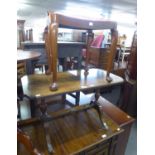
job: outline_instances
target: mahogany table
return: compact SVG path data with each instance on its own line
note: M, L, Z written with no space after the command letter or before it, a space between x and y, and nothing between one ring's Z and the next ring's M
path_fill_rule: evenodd
M74 70L63 72L59 72L58 75L58 90L54 91L51 91L49 87L51 82L52 77L51 75L39 74L27 75L22 78L22 80L21 78L24 95L28 96L30 99L34 99L40 102L39 106L42 113L42 115L40 118L36 118L35 121L43 120L44 122L63 117L72 113L81 111L86 110L91 108L95 108L99 115L99 119L101 123L103 129L109 130L108 129L108 125L104 122L103 118L103 114L100 110L100 106L97 102L100 96L99 91L100 88L107 87L114 85L122 84L124 80L120 77L113 74L110 75L113 81L109 82L106 79L106 71L105 71L101 69L90 69L88 74L84 74L85 70ZM56 116L49 117L47 113L47 105L45 101L46 98L48 97L67 94L68 93L82 91L86 90L90 90L94 89L96 93L95 94L94 99L92 99L91 103L81 106L77 106L68 110L65 110L60 113L55 115ZM49 149L48 147L49 152L52 152L53 148L50 144L51 143L48 143ZM49 140L49 136L47 133L47 141Z
M43 98L50 96L54 96L63 94L65 93L66 94L71 92L82 91L90 89L94 89L112 86L113 85L118 85L124 82L123 78L120 77L111 73L110 75L112 79L111 83L106 80L106 71L105 71L101 69L94 68L89 70L89 73L86 77L84 74L84 70L72 70L64 72L58 72L58 85L59 87L57 91L52 91L49 89L49 85L51 84L52 75L39 74L27 75L22 78L22 85L25 96L26 95L30 97Z

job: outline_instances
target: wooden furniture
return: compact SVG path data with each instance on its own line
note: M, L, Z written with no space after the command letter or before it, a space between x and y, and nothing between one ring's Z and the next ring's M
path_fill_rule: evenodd
M33 74L35 68L41 68L43 72L43 67L44 65L47 69L48 62L47 64L47 56L45 50L46 52L45 47L45 43L43 42L38 42L28 41L24 41L26 42L22 42L23 50L34 51L39 52L41 54L39 58L36 60L31 60L27 61L26 65L27 73L28 74Z
M52 81L50 87L52 91L56 91L58 89L57 78L57 65L58 49L57 42L58 28L60 27L76 29L82 29L87 30L88 34L87 35L87 51L88 51L89 51L91 40L92 42L93 36L92 30L103 29L111 29L112 39L112 40L110 48L110 53L108 57L107 76L107 80L110 82L112 80L109 75L112 69L114 56L115 56L116 47L118 34L116 29L117 27L117 26L116 22L100 20L86 19L84 19L69 17L59 14L52 12L48 12L49 19L50 23L48 27L49 27L49 31L50 49L51 62L50 64L52 67L52 72L53 76ZM86 61L85 74L88 74L88 65L87 67L88 61L88 52L87 52L86 56Z
M122 90L122 96L118 104L118 105L120 108L131 116L135 118L137 117L137 82L136 80L126 79L125 80Z
M49 88L50 81L51 77L51 75L41 75L43 74L24 76L22 79L22 84L24 95L26 95L31 101L31 112L34 113L35 109L34 103L39 104L40 110L42 114L41 118L36 118L40 120L40 119L45 118L42 120L49 120L54 118L52 117L48 117L47 110L46 98L59 95L64 95L68 93L77 92L86 90L90 90L90 89L95 91L95 98L89 104L82 106L81 105L70 109L67 111L59 113L62 115L55 117L61 117L69 114L73 112L80 111L92 108L96 109L99 115L99 119L101 122L102 127L108 129L107 125L105 123L102 118L102 114L100 111L99 105L96 102L100 95L99 93L99 89L102 88L114 85L122 84L123 83L123 79L119 77L112 74L111 73L111 77L113 80L109 83L106 79L106 71L99 69L90 69L88 74L86 75L84 74L85 70L75 70L64 72L59 72L58 75L58 83L61 87L56 91L51 91Z
M22 76L26 74L26 72L25 69L26 71L25 63L26 62L17 62L17 75Z
M41 55L39 52L26 50L17 50L17 62L20 63L22 62L23 63L24 61L25 65L25 71L27 75L28 71L28 67L31 66L31 70L33 74L34 73L34 69L33 65L32 60L37 60Z
M22 49L22 45L21 42L25 41L25 37L24 26L25 20L17 20L17 47L18 49Z
M95 66L95 67L100 68L106 70L107 70L108 64L108 60L109 52L107 48L99 48L91 47L89 50L89 54L88 63Z
M103 98L102 99L102 108L101 108L104 113L106 114L115 122L123 129L124 129L124 133L123 131L118 137L114 155L125 155L125 152L129 137L132 125L134 121L134 119L130 116L117 107L113 104L111 103L107 100Z
M80 69L81 69L82 56L81 52L83 47L85 47L85 43L83 42L70 42L58 41L58 56L59 62L62 66L63 67L63 71L67 70L66 62L66 58L69 57L76 57L78 62L77 64L77 68ZM47 43L49 40L48 41L45 34L45 43L44 41L40 42L22 42L23 48L25 50L36 51L40 53L41 53L41 55L38 60L34 62L37 65L48 65L48 68L52 67L51 66L49 60L49 53L46 52L49 50L49 47L46 46L48 46ZM32 62L27 62L30 64L27 64L27 74L32 74L33 72L34 71L30 68L34 67L32 66ZM64 62L61 62L62 61Z
M91 109L92 110L88 110L85 112L80 112L73 115L69 115L46 123L49 127L51 129L49 133L50 135L50 139L53 145L54 151L50 154L61 155L69 155L74 154L79 155L83 154L90 155L104 154L105 155L114 155L115 148L117 144L117 139L119 135L123 130L115 123L109 118L106 116L104 117L110 129L107 131L102 129L100 123L97 118L98 118L96 112ZM20 128L24 131L30 136L32 140L31 141L40 153L48 154L48 152L46 144L46 139L45 132L43 126L40 122L32 123L25 125L24 126L22 122L19 123ZM19 144L18 145L18 155L26 155L27 150Z
M30 131L30 134L34 140L35 145L38 145L39 152L43 152L46 154L90 154L94 154L115 155L117 139L119 135L123 130L111 119L102 111L102 104L104 104L101 99L100 93L100 89L103 88L115 85L120 85L125 81L121 78L109 72L111 72L114 55L116 49L117 39L116 23L108 21L93 21L80 19L76 19L53 13L50 12L49 15L51 22L49 26L50 59L51 71L52 73L48 75L27 75L22 78L22 84L23 90L25 95L31 99L31 105L35 103L40 106L41 116L32 118L28 120L18 122L18 127L23 127L23 130ZM87 57L85 70L75 70L63 72L57 72L57 41L58 25L60 26L79 29L84 29L88 30L87 48L89 48L90 42L92 38L91 30L96 29L108 28L112 29L112 43L110 47L108 59L108 64L106 72L102 69L88 69L87 63L89 58ZM68 109L64 109L57 112L47 113L47 108L46 99L49 97L53 97L59 95L65 95L69 93L77 92L87 90L94 90L95 94L91 97L91 102L87 104L73 107ZM31 106L32 110L31 111L35 110L35 107ZM114 110L112 116L115 115ZM117 120L118 117L115 116ZM68 134L70 132L71 136ZM128 136L123 135L124 137ZM120 114L118 111L118 115Z
M31 51L29 51L17 50L17 78L18 82L17 80L17 86L18 84L21 85L21 84L20 80L22 76L26 74L26 61L31 60L37 59L41 54L37 52ZM17 91L18 93L18 90Z
M22 143L28 151L29 153L27 154L36 155L43 155L35 148L34 147L31 141L29 136L21 130L19 129L17 129L17 142L20 142L22 146Z
M121 61L123 64L125 57L129 57L130 53L130 48L128 47L122 47L120 48L120 52L119 56L120 54L119 59L121 58Z
M26 60L30 60L38 58L41 54L37 52L33 51L27 51L21 50L17 50L17 62L22 62Z
M130 132L131 126L134 120L134 119L122 111L114 105L108 101L102 98L103 101L101 109L104 115L104 119L107 123L109 127L108 131L101 128L100 122L98 118L98 115L94 109L90 109L86 111L83 111L55 119L51 122L46 122L50 130L48 130L50 135L50 140L53 144L54 152L53 154L60 155L68 155L72 154L81 155L85 154L88 155L98 155L102 154L107 155L124 155L126 147ZM42 154L48 154L48 150L46 144L46 136L45 131L43 125L40 121L34 121L34 119L28 119L30 120L25 120L18 122L18 126L23 130L18 132L19 133L17 138L18 140L18 148L17 146L18 155L26 155L34 150ZM26 141L29 145L32 149L28 149L26 144L21 145L25 143L18 138L22 137L22 139L24 134ZM53 112L52 117L57 116ZM24 132L28 133L26 136ZM29 144L27 141L29 139Z
M42 66L43 64L46 65L48 64L48 69L46 72L46 74L51 74L52 70L52 67L50 63L50 54L49 49L50 51L49 40L49 35L47 35L47 31L44 36L45 38L45 42L23 42L22 44L25 50L27 49L28 50L36 51L41 53L41 55L38 60L32 61L27 61L26 64L26 73L28 74L32 74L34 71L34 66L37 65ZM77 66L78 69L81 69L82 55L81 53L82 49L85 45L85 43L81 42L68 42L58 41L58 55L59 63L61 62L59 61L64 61L61 63L63 67L63 71L67 70L66 59L68 57L76 57L78 61ZM78 92L75 94L77 95L71 94L70 95L75 98L76 105L77 103L78 105L80 93ZM57 65L57 70L59 70L58 68L59 64L58 63Z
M28 60L32 60L37 59L40 55L41 54L33 51L29 51L17 50L17 95L19 98L19 100L23 98L23 91L21 83L21 79L26 73L26 61ZM18 100L18 115L20 118L20 104Z
M137 31L134 32L136 33L134 33L132 42L130 55L128 59L128 63L127 67L126 74L128 78L133 80L137 80Z
M51 69L52 66L50 64L50 45L49 47L50 41L48 33L48 26L46 26L44 30L44 34L43 37L45 41L45 49L47 58L48 70L47 69L46 74L50 74L52 71L52 67ZM59 66L57 67L59 68ZM60 69L58 69L58 70L59 70Z
M137 34L135 31L133 38L131 49L130 55L129 55L127 68L125 72L125 80L124 87L122 89L123 94L121 99L119 103L119 107L123 110L129 114L134 117L137 117Z
M110 84L107 80L106 82L106 71L105 71L101 69L95 69L95 68L89 70L89 73L86 77L84 74L85 71L83 70L72 70L64 72L58 72L58 83L61 87L56 91L50 91L49 86L51 78L51 75L40 74L26 75L21 79L22 83L23 90L25 95L29 96L29 97L38 99L41 98L45 98L49 96L54 96L69 93L71 92L82 91L90 89L98 89L103 87L107 87L109 86L122 84L124 81L122 78L115 75L111 73L111 77L113 78L113 82L112 80Z
M89 52L88 63L98 68L101 68L107 70L108 64L108 58L110 53L109 48L111 44L109 43L106 48L101 48L93 47L91 46L89 50ZM127 55L129 58L130 52L130 48L124 47L121 46L117 44L117 48L115 49L119 52L117 52L118 56L117 56L118 58L113 57L112 71L114 68L114 62L117 62L120 67L120 59L123 64L124 60L124 59Z

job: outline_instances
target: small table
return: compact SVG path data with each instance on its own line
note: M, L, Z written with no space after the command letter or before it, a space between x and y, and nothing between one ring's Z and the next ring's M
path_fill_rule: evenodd
M26 60L30 60L38 58L41 54L37 52L33 51L27 51L21 50L17 50L17 62L21 62Z
M17 50L17 63L19 63L19 65L23 62L28 60L32 60L38 58L41 54L37 52L31 51L29 51ZM18 74L17 79L17 92L18 96L20 96L21 99L23 96L23 91L21 87L21 77L20 73L16 73ZM18 102L18 117L20 117L20 106ZM25 64L23 64L19 67L22 68L23 68L24 65L25 67ZM21 93L22 91L22 95L18 95L21 94L20 91ZM22 75L23 77L23 72Z
M106 71L105 71L101 69L90 69L88 75L84 74L85 70L74 70L63 72L59 72L58 75L58 85L59 87L57 91L52 91L48 88L51 83L51 75L37 74L39 75L27 75L22 78L22 80L21 78L24 95L28 96L31 99L39 100L42 102L39 104L42 115L40 118L36 118L35 121L41 120L46 121L48 121L65 116L74 112L76 112L86 110L91 108L95 108L99 115L100 120L101 124L104 129L108 129L107 125L103 120L102 114L100 110L100 106L97 102L100 96L99 91L100 88L111 86L115 85L122 84L124 80L120 77L113 74L110 75L112 79L112 81L111 82L107 82L106 77ZM63 111L57 115L57 113L55 116L49 117L47 113L47 105L45 101L46 97L52 96L63 95L68 93L82 91L89 90L92 89L96 92L94 97L91 102L91 103L81 106L75 106L75 107L68 110ZM53 151L51 149L50 143L48 142L49 149L50 151L49 152ZM48 140L49 141L49 137L47 132L47 142ZM47 128L47 126L44 127Z
M50 83L51 85L51 80L52 76L51 75L39 74L27 75L22 78L22 85L24 92L24 94L30 97L41 98L45 98L50 96L54 96L58 95L65 94L78 91L81 91L93 89L97 89L114 85L118 85L124 82L123 78L120 77L111 73L110 76L112 79L111 83L106 80L106 71L101 69L93 68L88 70L90 71L89 72L87 76L84 75L85 70L72 70L64 72L58 72L58 87L59 87L57 91L51 91L49 88Z
M31 73L33 73L34 69L33 65L32 64L31 60L34 60L40 57L41 55L41 53L34 51L21 50L17 50L17 63L23 62L26 61L26 73L28 73L27 69L30 64L31 68Z

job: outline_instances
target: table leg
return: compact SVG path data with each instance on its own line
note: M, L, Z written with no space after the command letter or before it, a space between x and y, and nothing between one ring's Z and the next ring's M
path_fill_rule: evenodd
M103 129L109 130L107 129L109 129L107 124L103 119L103 114L100 109L100 104L97 102L100 96L99 89L97 89L95 94L95 98L92 100L90 104L91 104L95 105L93 106L94 108L98 113L101 124Z
M18 111L17 118L21 118L21 117L20 104L18 98L17 101L17 105Z
M118 60L117 58L118 67L120 67L120 59L121 53L121 49L120 47L118 54Z
M37 102L36 98L27 96L28 95L24 95L23 98L25 97L26 98L29 100L30 105L31 117L35 117L35 113L36 103Z
M30 107L31 113L31 117L35 117L35 109L36 99L34 98L29 98L30 100Z
M45 133L47 146L48 151L50 154L55 152L54 151L51 140L49 132L49 123L44 122L44 119L45 121L48 116L47 111L47 105L45 101L45 98L41 98L41 103L39 105L41 113L42 113L41 118L43 122L43 125Z
M65 104L66 102L66 94L63 94L62 97L62 103Z
M45 123L43 124L45 133L46 139L47 148L49 153L50 154L55 152L53 147L52 144L49 132L49 127L48 123Z
M107 83L108 81L110 83L112 80L111 76L110 78L110 73L108 72L106 76Z
M76 96L75 101L77 106L79 106L80 96L80 92L76 92Z
M47 103L45 102L45 98L41 98L41 103L39 105L40 110L42 114L41 117L44 118L48 116L47 113Z

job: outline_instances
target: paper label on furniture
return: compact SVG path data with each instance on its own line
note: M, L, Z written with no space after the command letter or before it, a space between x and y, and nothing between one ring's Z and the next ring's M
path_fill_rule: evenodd
M37 97L42 96L39 94L34 95Z
M105 138L108 136L105 134L100 137Z

